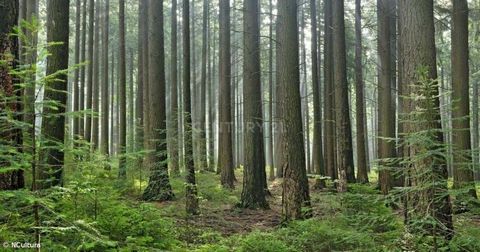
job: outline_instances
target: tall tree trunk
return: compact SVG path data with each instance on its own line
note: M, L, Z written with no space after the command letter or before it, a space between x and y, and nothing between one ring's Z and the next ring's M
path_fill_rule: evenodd
M179 176L180 172L179 161L178 159L179 155L179 139L178 129L179 125L178 100L178 71L177 66L178 62L177 35L177 0L172 0L171 19L171 61L170 66L171 72L170 76L171 80L171 111L172 117L170 130L171 132L171 148L170 152L171 166L171 172L173 176Z
M199 142L198 151L199 149L198 158L199 162L198 167L203 170L208 170L207 161L206 163L207 154L206 131L206 99L206 90L207 68L207 37L208 7L208 0L203 0L203 7L202 42L202 48L201 71L201 75L199 104L198 114L199 134L198 138Z
M117 92L117 88L115 88L115 79L114 75L115 65L115 55L113 50L111 54L110 83L110 91L111 89L110 95L111 99L110 100L110 138L109 136L110 142L110 149L109 153L112 155L116 155L114 145L116 141L115 134L114 135L116 122L115 113L117 107L115 101L116 103L116 101L115 97Z
M119 95L118 99L119 103L119 143L118 147L119 163L119 178L126 179L126 115L127 111L126 110L126 59L125 36L125 0L120 0L119 5L119 71L119 80L118 85Z
M357 150L357 181L361 183L368 183L368 175L366 157L367 153L365 142L366 141L365 134L365 126L364 103L365 105L364 92L362 58L362 33L361 10L361 0L355 0L355 35L356 39L355 50L355 66L356 100L356 128Z
M333 1L332 11L333 19L333 64L335 88L336 133L338 144L338 168L340 185L345 178L348 183L355 182L353 156L351 129L351 125L349 112L348 88L346 66L346 49L345 34L344 11L344 0ZM341 192L346 188L339 188Z
M332 45L333 41L332 18L332 0L325 0L324 11L324 24L325 33L324 44L324 88L325 86L324 98L325 138L324 145L326 170L325 168L326 175L335 180L337 177L335 162L336 151L334 146L336 141L335 131L334 124L335 126L334 117L335 116L334 109L334 99L333 76L333 49Z
M44 107L42 123L42 129L43 137L49 140L44 142L41 148L40 157L41 163L39 177L41 181L38 188L48 188L54 186L63 186L63 177L64 154L62 146L58 146L58 143L63 143L65 139L65 110L67 101L66 86L68 78L67 73L63 73L56 76L55 80L48 84L49 88L45 90L44 101L55 101L60 105L56 108ZM46 75L56 74L60 71L68 68L69 28L69 0L50 0L47 9L47 42L60 42L61 44L51 47L47 59L47 66Z
M83 0L82 13L81 36L81 47L80 62L83 63L86 61L86 52L87 32L86 34L87 28L87 0ZM85 110L86 106L85 105L85 88L86 82L85 84L86 74L86 66L82 66L80 69L79 97L79 110ZM79 117L78 125L79 129L78 133L81 137L85 138L85 115L83 111Z
M100 80L100 41L101 39L100 34L101 24L100 20L101 6L97 3L97 8L95 12L95 20L94 43L93 68L93 75L92 98L92 111L93 113L91 131L92 131L91 142L93 150L96 150L99 146L99 102Z
M320 88L320 83L318 62L317 39L317 23L316 0L310 0L310 12L312 25L311 26L311 36L312 72L312 80L313 102L313 112L314 116L312 154L313 152L312 162L313 168L312 170L317 174L326 175L325 172L322 143L322 113L321 109L320 96L321 95Z
M220 0L220 8L219 27L220 29L219 36L219 92L218 97L219 103L218 107L219 111L219 125L218 168L221 173L221 183L224 188L234 188L234 168L232 142L232 129L234 126L232 122L231 95L231 66L230 33L230 7L229 0Z
M90 0L89 5L89 15L88 38L88 58L87 56L88 64L87 86L86 89L87 91L85 109L87 110L86 115L84 138L89 142L91 141L92 131L92 111L91 113L92 105L92 99L93 77L93 70L94 62L93 64L94 52L94 22L95 8L95 4L94 0Z
M17 80L11 75L11 71L17 67L19 56L18 40L10 35L17 24L17 20L19 11L19 5L18 1L0 0L0 35L0 59L2 63L0 66L0 92L2 95L2 101L0 104L0 128L5 129L0 132L0 144L7 146L14 146L21 152L22 138L22 132L8 121L2 118L8 118L8 113L17 113L21 111L20 101L20 93L14 92ZM0 190L12 190L19 189L24 187L24 170L17 167L12 167L16 169L9 171L0 173ZM0 156L0 167L5 168L12 166L12 158L10 153L3 153L3 150Z
M452 141L456 152L453 157L453 168L454 188L468 190L469 194L476 198L476 194L473 170L471 164L472 163L471 142L469 99L469 68L468 21L468 5L467 0L453 0L452 30L452 48L451 52L452 80L453 93L452 91L453 110L452 112L453 134Z
M81 25L81 0L76 0L75 19L75 36L74 59L74 65L78 65L80 61L80 49L81 31L80 33ZM79 91L79 82L80 68L76 68L74 73L73 86L74 99L73 100L73 111L75 112L79 111L79 100L80 96ZM75 117L73 121L73 134L75 139L77 139L79 132L79 123L80 117ZM35 92L34 88L32 92ZM30 2L35 2L34 0Z
M127 149L130 153L134 151L134 134L135 130L134 119L135 118L134 111L134 62L135 58L134 56L133 49L129 48L130 59L129 68L129 76L128 107L128 122L127 127L128 125L127 131L128 135L127 144L128 148Z
M241 198L241 205L245 208L268 208L268 204L265 197L266 180L264 163L265 165L262 113L260 55L259 4L258 0L244 0L244 44L243 42L244 53L243 78L244 118L243 122L248 131L244 133L244 169L243 188Z
M149 154L150 176L148 185L143 194L143 199L149 201L163 201L172 200L174 196L169 180L167 159L166 124L166 89L165 70L164 47L164 36L163 1L150 1L150 5L148 9L148 19L149 25L148 36L149 54L148 58L149 64L149 91L150 121L149 130L151 137L150 144L153 148Z
M142 43L143 51L143 87L143 115L144 123L143 127L144 131L144 144L144 149L147 150L151 149L150 143L149 139L151 139L150 130L150 102L150 97L149 92L150 88L149 81L150 83L149 74L149 40L144 38ZM144 23L145 34L149 34L149 19L150 11L148 11L150 8L150 0L139 0L142 1L145 7L145 15L140 18L140 22ZM149 160L149 156L147 155L144 160L144 165L142 165L147 167L151 165Z
M418 90L419 82L426 78L424 81L436 81L437 77L435 40L434 35L433 1L419 1L399 0L400 47L399 54L401 68L400 77L406 96L414 95ZM408 200L410 204L409 215L407 221L411 228L414 224L418 230L418 224L414 218L423 218L427 215L431 215L440 224L433 228L429 223L424 231L429 233L434 232L443 234L447 240L451 238L453 229L451 204L447 190L447 172L445 160L440 160L431 167L426 167L426 163L431 163L431 160L414 160L410 168L408 184L412 186L425 187L420 182L425 182L425 172L429 172L436 180L428 179L427 183L434 184L427 189L420 189ZM404 122L404 129L407 134L428 130L441 129L440 120L440 115L436 113L435 117L424 124ZM407 98L404 103L404 114L410 113L423 104ZM405 146L404 154L406 158L414 158L421 147L414 145ZM439 106L438 90L431 94L435 108ZM443 138L442 133L438 132L435 139L441 143ZM420 69L425 69L427 75L422 77L419 73Z
M101 86L102 90L101 91L102 95L101 106L101 133L102 139L100 149L101 153L108 156L110 154L108 149L109 143L108 125L109 121L109 113L108 115L109 107L109 92L108 88L109 84L108 71L109 67L108 63L109 39L109 10L110 0L106 0L105 7L103 31L103 48L102 52L103 56L103 80Z
M210 12L207 18L207 27L208 35L207 33L208 41L209 45L207 49L207 53L208 61L207 65L208 67L207 72L208 82L207 80L208 96L208 122L207 126L208 140L208 167L209 171L215 171L215 135L214 131L215 127L215 119L214 121L215 113L215 104L214 93L215 83L212 78L212 60L215 56L215 33L212 34ZM207 8L210 8L210 2ZM215 15L215 13L212 14Z
M308 182L305 169L305 156L304 151L301 112L301 100L299 86L300 82L299 63L299 48L297 14L297 0L286 0L278 3L278 23L277 34L279 43L277 54L279 66L279 83L283 91L280 96L282 113L282 130L284 162L282 165L284 178L282 195L283 215L286 220L303 218L303 214L301 208L303 204L309 205L310 198L309 195Z
M390 13L391 9L390 5L392 1L388 0L377 0L378 36L377 42L378 46L379 63L378 70L378 111L377 132L378 157L380 161L379 176L379 182L382 193L387 195L392 187L391 161L387 160L395 157L395 145L393 139L395 136L395 121L392 117L395 112L393 107L392 88L391 82L393 73L392 70L392 62L391 38Z
M305 37L305 6L301 11L301 20L300 24L301 34L300 42L301 50L301 62L302 78L300 86L300 90L302 109L301 107L302 113L304 138L306 159L305 166L307 173L311 173L310 162L309 164L310 153L310 149L309 120L308 97L307 69Z
M268 109L269 107L268 117L269 115L268 124L268 134L269 132L267 147L267 154L268 152L267 159L268 157L267 164L269 167L269 180L273 181L275 178L274 154L273 151L273 139L274 135L273 131L274 127L273 116L273 5L272 0L269 0L269 12L268 14L270 19L269 24L269 37L268 66L268 80L269 104Z
M194 215L198 214L199 210L195 174L195 167L193 153L193 146L194 141L192 133L193 128L192 125L192 116L190 84L191 84L190 75L190 22L189 24L190 16L190 9L189 0L182 0L183 6L182 12L183 28L183 76L184 116L185 152L185 164L187 173L186 178L186 210L187 214Z

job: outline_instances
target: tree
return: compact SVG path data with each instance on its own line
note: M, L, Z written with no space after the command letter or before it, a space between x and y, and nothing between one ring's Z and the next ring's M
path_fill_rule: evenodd
M312 39L311 43L312 73L313 106L314 118L314 126L312 150L313 154L312 161L313 167L313 171L317 174L325 175L325 171L323 155L322 140L322 124L320 98L320 85L318 73L318 63L317 40L317 25L316 0L310 0L310 12L312 25L311 28Z
M0 94L2 94L2 101L0 104L0 136L0 144L7 146L14 146L19 149L22 144L22 139L21 132L17 127L7 120L2 118L7 118L7 113L19 113L21 108L19 101L20 94L15 91L16 79L11 75L11 71L17 67L17 62L19 55L18 40L10 35L17 23L17 19L19 11L18 1L1 0L0 3L0 34L0 59L2 63L0 66ZM0 190L12 190L19 189L24 187L24 171L21 169L13 169L13 170L0 173ZM9 160L10 155L6 155L2 149L2 154L0 158L0 164L1 168L10 166L11 159ZM3 96L5 94L5 101Z
M422 82L437 82L436 53L434 31L433 0L419 1L399 0L399 29L400 33L399 40L400 80L406 96L415 95ZM426 186L418 182L425 182L431 185L426 189L419 189L418 195L409 198L407 202L412 205L407 222L412 227L416 222L409 221L415 217L424 218L426 214L431 214L440 225L434 225L439 228L432 231L432 225L425 231L430 233L431 231L442 232L447 240L451 238L453 228L450 199L447 190L447 176L446 161L440 157L434 164L432 161L433 157L429 159L415 159L415 155L423 147L409 144L405 146L403 151L405 158L414 158L413 162L410 166L407 184L415 186ZM431 130L436 130L436 140L441 143L443 139L441 128L439 112L432 120L414 124L407 120L404 124L403 128L406 134ZM403 112L407 114L424 105L412 99L406 99L403 103ZM434 107L439 107L438 89L427 97L435 102ZM433 176L425 177L426 172Z
M172 200L174 196L169 180L167 159L166 124L166 91L165 70L164 47L164 38L163 1L151 1L148 10L148 20L149 24L148 37L149 53L148 57L149 65L149 92L150 120L149 129L152 139L149 140L154 148L149 153L150 176L148 185L143 194L143 199L149 201L165 201Z
M75 40L74 57L74 61L77 66L80 62L80 49L81 31L80 33L81 25L81 0L76 0L75 19ZM79 111L79 105L80 107L79 100L80 96L79 91L79 85L80 69L76 68L74 74L73 84L74 102L73 107L73 111ZM79 125L80 117L78 117L73 119L73 133L75 138L77 138L79 134ZM30 1L33 2L35 1Z
M333 41L332 18L332 0L325 0L324 11L324 27L325 31L324 48L324 85L325 89L324 94L324 100L325 136L324 147L325 155L326 175L331 177L333 179L337 179L336 165L336 153L335 146L336 140L334 124L335 115L334 110L334 100L333 71L333 49L332 45Z
M220 44L219 55L219 91L218 98L219 102L218 106L219 112L219 124L218 169L220 169L221 175L221 183L223 187L229 188L233 188L235 179L234 174L233 154L232 145L232 127L234 127L232 122L231 97L231 62L230 39L230 7L229 0L220 0L220 19L219 26L220 30L219 35Z
M103 57L103 80L101 84L101 91L102 95L101 106L101 133L102 139L100 147L100 152L108 156L109 154L108 146L109 142L108 125L109 113L108 115L109 96L109 92L108 88L109 84L108 71L109 67L108 63L109 39L109 8L110 0L106 0L105 6L105 10L103 30L103 51L102 49Z
M262 114L260 63L260 47L259 4L258 0L244 0L244 56L243 75L244 81L243 88L244 102L243 106L244 110L244 124L247 130L244 134L244 171L243 188L241 198L241 205L245 208L268 208L268 204L265 198L265 187L266 180L264 175L265 171L264 162L265 158L264 153Z
M345 35L344 4L343 0L333 1L332 11L333 19L333 63L335 88L336 134L338 142L337 146L338 150L338 174L340 181L340 185L345 178L347 182L355 182L354 170L353 153L351 131L351 125L349 112L348 88L346 66L346 48Z
M368 183L367 159L366 158L368 151L365 144L366 139L365 134L366 133L365 124L364 103L365 105L364 92L362 57L362 33L361 0L355 0L355 36L356 40L355 47L355 69L356 103L356 129L357 151L357 181L361 183Z
M182 10L183 30L183 90L184 128L185 150L185 165L187 173L186 178L186 210L187 214L195 215L199 213L197 190L195 176L195 167L193 153L193 143L194 141L192 133L192 116L190 84L191 84L190 77L190 11L189 0L183 0Z
M87 0L84 0L82 8L82 19L81 30L80 61L82 63L86 61L86 48L87 32L86 34L87 26ZM82 66L80 70L79 96L79 110L85 110L85 77L86 67ZM78 119L80 121L78 122L79 128L78 133L80 137L85 137L85 117L83 111Z
M273 124L274 124L273 119L273 84L273 29L273 5L272 0L269 0L269 12L268 14L270 19L268 28L269 32L269 38L268 61L268 82L269 102L268 109L269 107L268 116L269 114L268 123L268 134L269 132L267 147L268 157L267 164L269 167L269 180L274 181L275 177L273 145L273 139L274 135L273 130L274 129Z
M391 82L393 73L392 70L392 63L391 37L390 14L392 1L388 0L377 0L378 36L377 40L379 61L378 70L378 108L378 132L377 136L378 146L378 157L380 161L379 180L380 187L383 194L387 194L392 186L392 174L388 167L390 161L386 160L395 157L395 142L392 140L395 136L395 126L394 111L392 97L392 86Z
M85 109L89 111L86 112L85 130L84 134L85 134L84 138L88 141L92 140L91 139L92 131L92 114L90 110L92 109L92 99L93 77L93 72L94 42L94 21L95 5L94 0L90 0L89 5L89 12L88 17L89 15L88 38L88 66L87 85L86 89L87 91L85 105Z
M171 168L172 173L174 176L178 176L180 172L179 161L179 138L178 129L179 125L178 122L179 118L178 107L178 74L177 63L178 59L177 40L177 0L172 0L171 17L171 76L170 74L171 82L171 111L172 115L171 126L171 134L172 136L170 156Z
M303 218L303 214L301 210L302 205L307 204L308 206L310 200L309 195L308 182L305 169L305 154L303 142L302 122L301 117L301 102L299 86L300 84L299 61L299 48L297 14L298 7L295 0L286 0L278 3L278 11L277 32L278 44L277 55L279 67L279 84L283 90L280 97L282 113L281 126L281 132L283 140L283 148L284 162L282 165L284 178L282 196L283 213L286 220Z
M41 164L39 176L40 181L39 188L48 188L52 186L59 186L63 185L63 173L64 157L63 144L65 137L65 115L67 100L67 85L68 77L66 71L68 67L69 29L69 0L50 0L47 9L47 42L56 42L60 44L51 47L47 59L47 64L46 75L56 75L56 78L50 82L45 90L44 101L50 101L58 103L57 108L47 106L43 108L42 133L45 140L41 146L40 159Z
M119 148L119 178L125 179L126 177L126 114L127 113L126 108L126 59L125 36L125 0L120 0L119 5L119 80L118 84L119 90L119 143L118 150Z
M452 101L454 102L452 114L453 120L453 132L452 143L456 149L454 156L453 172L454 182L454 187L460 189L460 188L467 189L469 194L476 198L476 194L473 170L471 166L472 159L471 150L471 143L469 99L469 65L468 24L468 4L466 0L453 0L452 30L451 34L452 38L451 63L452 69Z
M102 39L100 35L101 23L100 12L101 14L101 5L97 2L97 8L95 12L95 18L94 45L93 62L92 60L93 68L93 75L92 98L92 111L93 113L91 131L91 144L92 150L96 150L99 146L99 103L100 79L100 40Z
M207 42L207 33L208 11L208 0L203 0L203 7L202 42L202 48L201 71L200 96L199 100L200 104L199 103L200 107L198 111L199 115L199 143L198 150L199 148L198 159L199 163L198 166L201 169L208 170L206 159L207 155L206 130L206 95L207 63Z

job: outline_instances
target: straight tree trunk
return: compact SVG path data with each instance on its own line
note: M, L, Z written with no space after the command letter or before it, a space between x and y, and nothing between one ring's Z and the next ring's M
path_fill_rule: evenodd
M231 60L230 37L230 7L229 0L220 0L220 9L219 26L220 30L219 35L219 92L218 96L219 104L218 108L219 112L219 125L218 168L221 174L221 183L223 187L233 189L235 180L234 173L233 153L232 144L232 130L234 126L232 119L231 99Z
M86 52L87 32L86 34L87 28L87 0L83 0L82 13L81 36L81 47L80 62L85 64L86 58ZM85 105L85 90L86 82L85 84L86 74L86 66L82 66L80 69L79 97L79 110L85 110L86 106ZM85 114L83 111L78 118L79 121L78 124L79 129L78 133L81 137L85 138Z
M197 191L195 175L195 167L193 153L194 140L193 138L192 116L190 84L191 84L190 75L191 71L190 66L190 9L189 0L182 0L183 6L182 12L183 28L183 76L184 116L185 158L185 165L187 173L186 178L186 212L190 215L195 215L199 214L199 211Z
M336 140L334 124L335 126L334 115L335 117L334 108L334 99L333 76L333 49L332 45L333 41L332 18L332 0L325 0L324 11L325 34L324 43L324 85L325 89L324 96L325 140L324 142L325 158L325 174L333 179L337 179L337 174L335 164L336 149L334 148Z
M269 40L268 63L268 70L269 68L268 74L269 104L268 108L269 108L268 116L269 114L268 124L269 132L267 147L267 154L268 152L267 159L268 157L267 164L269 167L269 180L272 181L275 179L274 152L273 154L273 139L274 135L273 128L274 130L273 123L274 125L273 118L273 84L273 25L273 5L272 0L269 0L269 12L268 14L270 19L269 24Z
M172 115L171 126L171 135L172 139L171 144L170 158L171 166L171 172L173 176L180 176L179 157L179 138L178 129L179 125L178 100L178 71L177 66L178 62L177 35L177 0L172 0L171 19L171 61L170 65L171 73L170 77L171 79L171 111Z
M400 48L399 52L400 66L400 78L406 95L410 96L416 93L417 83L426 77L428 81L435 81L437 77L434 29L433 0L419 1L399 0ZM410 208L406 222L410 228L418 228L418 223L411 219L424 218L427 214L432 216L441 225L436 225L437 228L432 228L431 225L427 225L425 232L429 233L433 232L442 234L448 240L452 238L453 233L452 212L450 200L447 190L447 180L448 176L445 160L440 160L430 171L424 164L432 162L427 160L413 161L407 183L412 186L421 187L426 185L417 183L425 181L425 172L430 172L436 179L427 183L435 183L427 189L422 189L407 200ZM441 129L440 116L438 113L433 120L421 124L404 123L405 134L410 134L424 130L430 130ZM405 147L404 152L405 158L414 158L420 150L420 146L410 145ZM409 99L404 102L404 113L407 114L413 111L418 106L423 106L413 100ZM435 108L439 106L438 90L432 94ZM442 132L438 132L436 138L439 143L443 141ZM426 76L422 77L418 74L420 69L426 69Z
M0 104L0 118L7 118L7 110L16 113L21 111L20 101L20 93L14 91L17 80L11 74L11 69L16 69L19 57L18 39L9 35L17 24L17 20L19 12L19 5L18 1L0 0L0 34L0 60L3 62L0 66L0 93L2 93L2 101ZM5 119L0 119L0 144L7 146L15 146L21 152L22 140L22 132ZM16 190L24 187L24 173L23 169L15 169L10 171L0 173L0 190ZM10 154L3 153L0 157L0 166L3 168L12 166Z
M92 150L96 150L99 146L99 103L100 79L100 40L102 39L100 36L101 23L100 20L101 7L97 2L97 8L95 14L95 20L94 43L93 68L93 75L92 98L92 110L93 114L92 121L92 134L91 138Z
M55 109L48 107L44 107L42 123L42 129L43 137L50 141L44 141L40 154L40 171L39 175L40 183L38 188L48 188L54 186L63 186L63 175L64 155L63 148L56 143L63 143L65 140L65 110L67 101L66 86L68 78L67 73L63 73L56 76L55 80L48 84L49 88L45 90L44 101L55 101L60 105ZM47 42L59 42L62 44L51 47L47 59L47 65L46 74L47 76L68 68L69 28L69 0L50 0L47 9Z
M135 143L134 145L135 128L134 121L135 121L134 106L134 94L135 96L134 89L134 62L135 58L134 56L133 49L129 48L130 59L129 70L129 76L128 107L128 141L127 139L128 152L132 153L134 150Z
M354 170L353 153L351 131L351 125L349 112L348 88L346 66L346 49L345 34L344 11L344 0L333 1L332 11L333 19L333 64L335 88L336 133L338 144L338 168L340 183L340 185L345 178L348 183L355 182ZM347 188L338 188L342 191Z
M75 36L74 59L74 64L77 65L80 63L80 46L81 34L80 30L81 26L81 0L76 0L75 16ZM73 100L73 111L75 112L79 111L79 102L80 94L79 89L79 84L80 68L76 68L74 73L73 86L74 99ZM74 139L77 139L79 132L79 123L80 117L74 117L73 124L73 131ZM33 93L35 92L35 88L33 88ZM34 0L30 2L35 2Z
M393 139L395 136L395 121L392 117L394 113L392 93L392 87L391 83L392 77L395 73L391 71L392 65L391 35L390 17L391 13L390 0L377 0L378 36L377 42L378 44L379 63L378 76L378 108L377 135L378 157L380 161L379 178L380 189L384 195L388 194L393 185L391 170L390 167L392 162L387 160L395 157L395 145Z
M207 156L206 127L206 103L207 99L206 95L207 65L207 37L208 7L208 0L203 0L203 7L202 42L202 48L201 71L200 93L199 104L200 106L198 110L199 114L198 119L199 127L199 142L198 151L199 149L198 158L199 162L198 167L203 170L208 170L207 159L206 161Z
M452 94L453 108L452 114L453 132L452 143L456 151L453 156L453 168L454 188L468 190L468 194L476 198L477 196L475 188L474 175L472 167L472 154L471 141L469 99L469 63L468 26L468 5L467 0L452 0L453 7L452 24L452 46L451 55L452 77L452 84L453 90Z
M108 125L109 121L108 107L109 105L109 92L108 88L109 84L108 72L109 66L108 67L109 35L109 16L110 0L106 0L105 7L103 31L103 48L102 52L103 56L103 80L101 84L102 91L101 110L101 133L102 139L100 149L101 153L107 156L110 154L108 149L109 143Z
M138 36L138 45L137 76L136 104L136 124L135 151L139 151L143 149L144 144L143 132L144 134L144 92L145 86L144 71L146 71L144 67L144 49L142 41L146 40L147 36L148 37L144 20L146 16L147 11L145 1L141 0L139 2ZM141 165L141 162L138 163Z
M215 168L215 120L214 121L215 113L215 101L214 97L215 89L215 83L212 78L212 60L215 56L215 37L215 33L212 34L210 12L207 17L207 27L208 35L207 33L208 41L207 53L208 61L207 65L208 67L207 72L208 82L207 80L208 96L208 112L207 110L209 120L207 125L208 141L208 171L216 171ZM210 2L207 8L210 8ZM215 13L212 14L215 15Z
M244 44L243 42L244 53L243 78L244 118L243 122L247 130L244 134L244 158L243 162L244 168L243 188L241 198L241 205L245 208L268 208L268 204L265 197L266 179L265 174L265 158L264 153L262 113L260 55L260 43L259 4L258 0L244 0Z
M307 71L306 51L305 34L305 8L302 8L301 13L301 23L300 21L301 29L301 40L300 44L301 48L301 58L302 80L300 86L301 94L300 92L301 97L302 111L303 127L306 159L305 166L307 173L311 173L310 162L309 164L310 150L310 145L309 124L309 120L308 97Z
M320 83L318 62L317 39L317 23L316 0L310 0L310 12L312 25L311 26L311 34L312 42L311 40L312 74L313 107L314 122L313 129L312 160L313 170L316 174L325 175L325 168L323 156L322 139L322 125L320 95L321 95L320 88Z
M117 88L115 88L115 79L114 75L115 65L115 55L113 50L111 54L111 55L110 82L110 91L111 89L110 95L111 99L110 100L110 138L109 136L110 142L110 149L109 153L113 155L116 155L114 145L116 141L115 134L114 135L116 122L115 119L115 112L117 107L115 97L117 92Z
M86 114L85 129L85 139L90 142L92 138L92 99L93 77L93 68L94 64L93 60L94 56L94 22L95 8L95 4L94 0L90 0L89 5L89 11L88 46L88 67L87 84L86 91L87 89L85 109L87 110Z
M144 149L147 150L151 149L150 143L149 139L151 139L150 132L150 116L149 118L150 110L150 97L149 92L150 88L149 81L150 81L149 76L149 48L148 39L143 39L142 45L143 49L143 79L144 83L143 94L143 104L144 112L143 110L144 122ZM150 2L152 1L146 0L139 0L143 2L146 10L145 16L140 17L142 22L144 22L145 33L149 35L149 19L150 11L148 11L150 7ZM151 165L149 159L148 161L149 156L147 155L144 160L144 166L147 167Z
M119 5L119 71L119 78L118 87L119 95L118 99L119 103L119 142L118 146L119 164L119 178L126 179L126 115L127 111L126 110L126 59L125 36L125 0L120 0Z
M283 91L280 95L282 115L282 129L284 163L282 164L283 172L282 208L285 220L298 219L303 218L302 205L309 205L310 200L309 193L308 182L305 169L305 156L304 151L301 112L301 100L299 87L300 83L299 62L299 48L297 14L297 1L293 0L286 0L278 3L278 23L277 34L279 43L277 54L279 66L279 83Z
M151 1L148 9L149 13L148 17L149 25L148 35L149 55L148 59L149 63L149 92L150 97L149 101L150 111L150 127L149 131L152 138L148 140L153 142L149 144L153 147L152 151L148 153L150 162L150 176L148 185L143 194L143 199L149 201L165 201L172 200L174 196L169 180L167 158L166 119L166 87L165 70L164 47L164 36L163 1Z
M360 183L368 183L368 175L366 158L367 152L365 142L366 141L365 134L365 124L364 103L365 105L364 92L362 58L362 33L361 10L361 0L355 0L355 33L356 37L355 52L355 72L356 94L356 128L357 150L357 181Z

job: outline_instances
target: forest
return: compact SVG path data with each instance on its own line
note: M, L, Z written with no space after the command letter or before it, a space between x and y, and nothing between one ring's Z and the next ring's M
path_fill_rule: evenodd
M480 0L0 0L0 251L292 251L480 251L480 131L479 127L480 43Z

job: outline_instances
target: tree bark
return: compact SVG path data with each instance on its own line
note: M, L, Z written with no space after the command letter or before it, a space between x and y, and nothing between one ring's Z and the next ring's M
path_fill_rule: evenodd
M468 194L476 198L477 196L475 188L474 175L472 167L472 156L470 122L469 81L469 56L468 33L468 5L467 0L453 0L452 30L452 46L451 55L452 77L452 84L453 90L452 94L453 108L452 114L453 132L452 143L456 151L453 156L453 168L454 188L468 190Z
M283 141L283 147L284 163L282 164L283 170L283 185L282 196L283 216L287 220L304 218L301 209L302 205L309 205L310 198L309 193L308 182L305 169L305 153L303 141L302 123L301 116L301 100L299 87L300 83L299 62L299 48L297 14L298 7L295 0L286 0L278 3L278 21L277 25L278 47L279 81L280 86L283 90L280 97L282 110L281 129Z
M332 11L333 15L333 64L334 74L335 90L336 134L338 142L338 162L339 180L347 179L345 180L350 183L355 182L352 144L351 129L351 125L349 111L348 88L346 66L346 49L345 34L344 11L344 0L333 1ZM341 178L342 171L345 171L346 178Z
M218 168L221 174L221 183L224 188L233 188L235 179L234 174L233 152L232 145L232 130L234 126L232 122L231 95L231 60L230 37L230 7L229 0L220 0L220 9L219 26L220 30L219 35L220 44L219 49L219 92L218 96L219 104L218 108L219 110L219 125Z
M179 125L178 100L178 72L177 63L178 59L177 38L177 0L172 0L171 15L171 61L170 65L171 73L170 77L171 79L171 111L172 117L170 130L171 132L171 147L170 156L171 168L171 172L173 176L180 176L179 157L179 138L178 129Z
M89 15L88 38L88 58L87 56L88 64L87 86L86 89L87 91L85 105L85 109L87 110L86 115L84 138L89 142L91 141L92 133L92 99L93 77L93 70L94 62L93 64L94 52L94 22L95 8L95 4L94 0L90 0L89 5Z
M103 48L102 52L103 56L103 80L101 86L102 90L101 91L102 95L101 106L101 134L102 138L101 145L100 149L101 153L107 156L110 154L108 149L109 143L108 125L109 121L109 113L108 115L109 107L109 92L108 88L109 84L108 71L109 67L108 63L109 39L109 16L110 0L106 0L105 7L105 13L103 29Z
M120 0L119 5L119 62L118 60L119 68L119 80L118 85L119 91L119 95L118 99L119 103L119 143L118 147L119 163L119 178L126 179L126 136L126 113L127 115L126 106L126 59L125 36L125 0ZM150 108L156 108L155 106Z
M57 145L65 141L65 112L67 101L67 85L68 77L66 73L58 73L68 68L69 28L69 0L50 0L47 9L47 42L60 42L61 44L53 46L49 49L49 55L47 58L47 66L46 75L58 74L53 82L48 83L49 88L45 90L44 101L55 101L60 105L55 109L48 107L44 107L42 123L42 129L43 137L49 141L43 141L43 146L41 147L40 158L39 188L48 188L54 186L63 186L63 174L64 156L63 147Z

